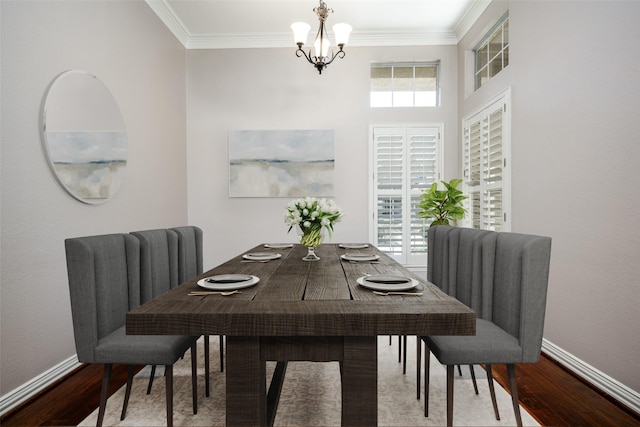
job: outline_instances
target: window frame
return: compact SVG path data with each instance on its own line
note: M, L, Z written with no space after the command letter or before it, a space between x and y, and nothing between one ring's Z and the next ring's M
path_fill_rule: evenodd
M369 216L370 220L369 231L369 240L399 263L408 267L423 267L427 266L426 231L429 225L421 218L417 217L415 203L422 191L430 186L432 182L425 182L423 186L412 189L411 180L411 153L410 149L411 141L409 137L412 129L426 130L422 133L413 135L427 135L435 137L434 147L435 151L433 166L433 180L438 183L442 176L444 161L443 141L444 137L444 123L408 123L402 124L394 123L392 124L371 124L369 130L370 134L369 177ZM387 132L401 129L403 133L402 172L402 189L396 189L388 190L390 195L392 191L398 193L401 198L402 209L401 253L390 253L379 246L379 230L381 223L378 217L379 212L378 205L379 197L377 168L378 162L378 144L376 140L376 129ZM412 248L421 246L420 242L413 242L418 234L418 240L423 240L424 251L412 251ZM421 230L416 234L416 228Z
M509 12L507 11L485 35L476 46L473 50L474 64L473 72L474 90L477 90L485 84L501 71L508 66L509 62ZM494 37L498 32L502 33L500 50L492 56L489 48L490 44ZM492 73L490 69L496 59L500 59L500 69ZM480 60L480 51L487 46L487 57L482 63ZM506 44L505 41L505 33L506 35ZM486 71L486 75L482 74Z
M441 106L440 85L440 60L435 61L409 62L374 63L370 64L370 87L369 92L370 96L369 103L369 108L431 108ZM431 67L435 68L435 100L434 105L416 105L416 93L418 88L416 84L416 75L415 70L420 67ZM391 99L390 105L372 105L372 98L374 92L371 87L371 70L375 68L391 68L391 89L390 93ZM394 70L397 68L413 67L412 91L406 91L394 90L393 81L394 83ZM410 92L412 97L412 105L396 105L395 100L395 94L402 92Z
M469 197L465 201L466 214L461 223L466 227L486 229L497 231L511 231L511 213L511 88L506 90L467 116L462 121L462 154L463 180L462 191ZM500 144L501 158L499 164L491 159L492 148L496 141L492 134L491 121L500 114L500 122L496 126L500 126ZM498 227L495 223L495 213L497 209L494 202L498 193L500 197L499 208L501 220ZM480 133L479 138L479 146L475 148L470 144L471 136L476 131ZM495 179L496 173L491 171L496 167L500 169L500 180ZM477 184L475 184L476 179L472 178L473 174L477 174Z

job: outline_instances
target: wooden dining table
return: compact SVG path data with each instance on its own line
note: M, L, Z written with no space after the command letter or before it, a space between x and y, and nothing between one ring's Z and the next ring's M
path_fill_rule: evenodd
M353 249L356 245L323 244L315 249L320 260L312 262L302 261L308 250L300 245L271 248L261 244L250 249L222 264L127 313L126 329L128 334L207 335L226 335L226 426L258 426L273 425L287 364L291 361L339 362L342 388L341 422L343 426L376 426L378 413L377 378L377 337L381 335L475 335L475 314L471 309L411 272L373 246ZM257 276L258 282L231 295L189 295L194 291L203 291L196 282L204 278L224 274L240 274ZM359 278L379 275L408 277L415 281L416 287L407 291L411 295L380 295L358 283ZM278 258L270 260L248 260L243 257L257 252L279 254ZM266 364L269 360L278 362L268 388L266 382ZM353 258L356 254L378 256L375 261L348 261L343 255Z

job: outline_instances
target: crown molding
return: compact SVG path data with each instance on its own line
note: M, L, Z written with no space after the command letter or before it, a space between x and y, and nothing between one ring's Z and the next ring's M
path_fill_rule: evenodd
M470 5L465 11L463 15L454 28L457 40L460 41L467 33L485 10L491 4L492 0L474 0Z
M359 33L355 33L350 37L349 46L416 46L439 45L455 45L458 41L456 34L450 31L409 31L397 32L391 31L383 32L379 32Z
M296 48L291 33L281 33L277 34L269 33L235 33L233 34L216 34L191 36L184 44L187 49L227 49L250 48ZM454 32L373 32L371 33L355 33L350 36L348 47L358 46L362 47L369 46L398 46L443 45L456 45L458 40Z
M176 14L172 7L168 4L167 0L145 0L147 4L156 14L165 25L185 48L187 48L191 35L182 21Z

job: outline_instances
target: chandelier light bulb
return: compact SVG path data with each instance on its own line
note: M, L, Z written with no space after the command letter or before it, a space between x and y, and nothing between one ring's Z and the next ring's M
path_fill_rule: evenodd
M333 26L332 29L335 35L336 45L343 46L347 44L349 37L350 33L352 29L351 25L344 23L338 23Z
M306 44L307 39L310 29L310 25L304 22L296 22L291 25L291 29L293 30L295 44L302 45Z
M319 59L327 57L329 52L330 42L328 38L324 37L323 38L317 37L314 43L314 48L316 57Z

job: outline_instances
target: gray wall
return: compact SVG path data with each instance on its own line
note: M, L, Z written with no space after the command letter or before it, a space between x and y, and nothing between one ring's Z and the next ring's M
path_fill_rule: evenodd
M0 4L2 41L1 212L1 324L0 348L2 396L75 354L64 250L64 239L70 237L187 224L186 186L185 51L143 1L30 2L1 0ZM85 205L68 196L58 185L48 167L40 141L39 126L40 105L47 87L54 77L67 69L84 69L96 75L109 88L120 107L129 135L129 160L126 183L113 199L100 206Z
M640 2L511 2L511 65L479 92L467 97L461 80L465 52L502 12L502 4L492 5L458 47L348 48L346 58L332 65L321 77L290 49L185 52L143 2L0 2L2 25L2 162L1 393L6 394L74 353L63 245L65 237L192 223L204 228L206 268L257 242L291 240L281 219L286 199L228 199L227 136L228 130L329 128L336 130L337 201L347 213L337 227L334 242L367 240L368 125L377 122L445 122L446 179L459 176L459 120L509 85L513 101L513 231L552 235L554 241L545 338L633 389L640 390L640 379L636 364L640 351L635 331L640 321L638 282L640 250L637 227L640 218L638 129L640 53L635 43L639 38ZM83 205L68 197L57 185L47 167L38 135L38 111L44 90L55 75L69 68L83 68L100 76L119 102L130 136L129 175L122 191L111 201L99 207ZM368 65L371 60L439 59L443 61L443 108L414 111L369 110L367 106Z
M345 212L345 216L336 226L333 241L368 241L369 179L369 123L444 123L445 175L457 176L459 157L458 146L456 46L428 46L395 48L348 48L345 59L334 62L320 75L308 62L295 56L294 49L277 49L193 50L188 52L188 145L189 221L203 226L205 238L205 264L212 266L225 260L236 253L261 242L295 241L295 231L289 235L282 218L288 198L228 198L228 131L233 130L293 129L335 129L335 199ZM442 89L442 106L437 108L405 109L369 109L369 86L370 62L375 61L437 60L441 61Z
M512 87L512 231L553 236L552 259L544 338L636 391L640 391L640 371L637 367L640 351L637 328L640 323L640 231L640 175L639 171L640 53L637 43L640 38L640 2L596 1L514 1L494 3L459 45L459 72L463 70L465 50L472 48L485 29L498 19L508 5L510 20L510 65L484 88L466 98L462 82L460 88L460 116L463 117L508 86Z

